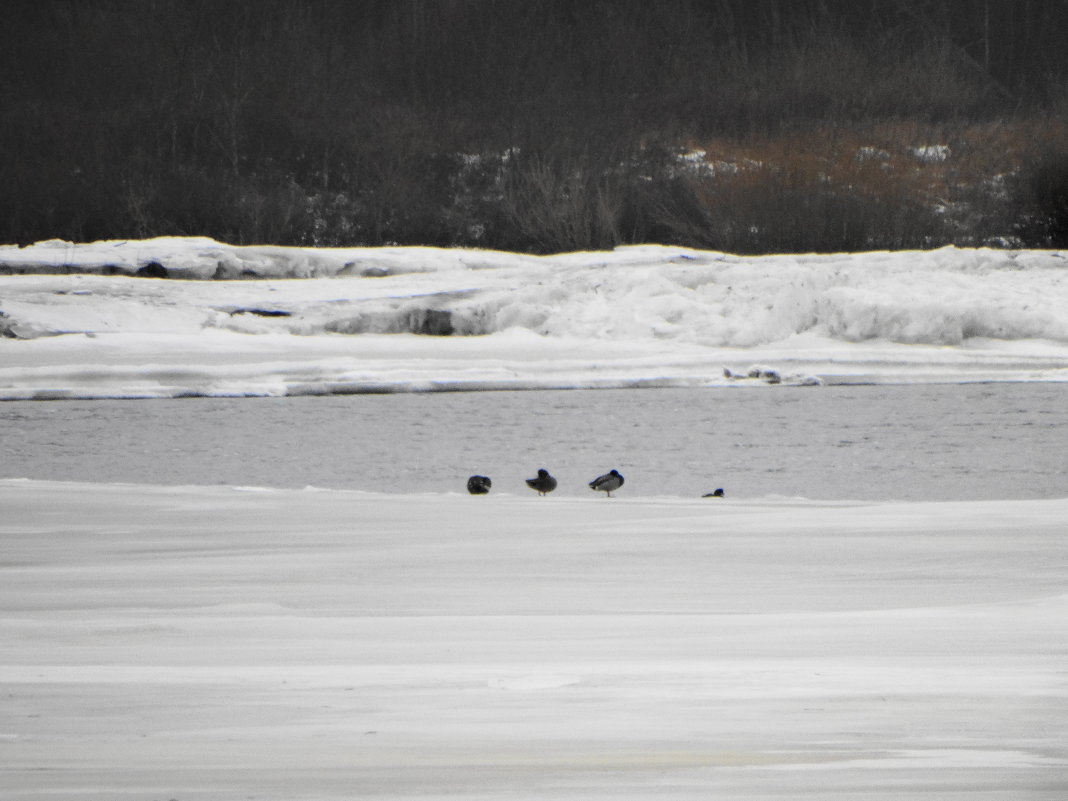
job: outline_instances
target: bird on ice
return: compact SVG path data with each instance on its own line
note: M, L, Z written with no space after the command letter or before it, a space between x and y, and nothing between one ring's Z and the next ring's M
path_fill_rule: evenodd
M541 495L545 495L555 489L557 485L557 480L553 477L544 468L538 470L537 478L526 479L526 482L529 487L535 490Z
M606 492L607 497L611 497L611 492L622 486L624 482L624 478L617 470L613 469L608 473L600 476L589 483L590 488L594 490Z
M489 492L492 485L492 481L489 477L480 475L471 475L467 482L467 488L469 493L474 495L485 494Z
M705 498L713 497L720 498L725 497L723 488L718 488L714 491L701 496Z

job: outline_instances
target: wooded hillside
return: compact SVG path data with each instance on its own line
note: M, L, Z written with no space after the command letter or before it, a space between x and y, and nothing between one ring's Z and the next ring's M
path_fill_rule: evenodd
M0 241L125 238L172 234L209 235L232 243L461 245L545 252L651 240L746 252L891 248L999 242L1068 246L1068 4L1060 0L657 0L110 0L8 0L0 33Z

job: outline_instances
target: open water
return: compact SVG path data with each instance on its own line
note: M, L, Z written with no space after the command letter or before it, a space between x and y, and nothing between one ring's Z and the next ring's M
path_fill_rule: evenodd
M280 398L15 402L0 404L0 435L3 445L2 477L95 482L337 488L392 492L463 492L470 473L490 475L495 493L529 494L522 480L544 466L560 480L556 495L591 495L585 482L614 467L627 478L618 496L697 496L721 486L731 498L802 497L813 499L901 500L1030 499L1068 496L1068 385L1019 383L1005 384L434 393Z

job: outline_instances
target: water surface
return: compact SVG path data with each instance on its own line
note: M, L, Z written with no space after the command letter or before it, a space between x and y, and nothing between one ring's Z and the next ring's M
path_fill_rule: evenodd
M345 488L389 492L463 492L468 474L483 473L494 479L494 492L528 493L523 481L544 466L561 480L556 495L590 495L585 482L614 467L627 477L619 496L698 495L722 486L730 497L799 496L816 499L919 500L1068 497L1068 387L1058 384L1013 384L795 387L438 393L279 398L14 402L0 404L0 432L4 446L3 477L81 481Z

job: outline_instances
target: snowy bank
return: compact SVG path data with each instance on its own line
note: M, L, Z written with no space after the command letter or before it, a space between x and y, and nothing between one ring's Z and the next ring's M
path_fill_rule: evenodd
M988 797L1059 801L1068 793L1068 680L1063 669L1068 630L1068 501L888 504L546 498L426 494L397 497L365 493L0 481L0 685L5 711L0 728L3 801L179 799L193 801L455 798L887 799Z
M0 247L0 398L169 397L188 395L269 395L458 389L748 385L750 373L770 383L1068 380L1068 260L1063 252L942 249L912 252L746 257L654 245L541 257L497 252L422 248L328 249L231 246L196 238L77 244L53 241L24 248Z

